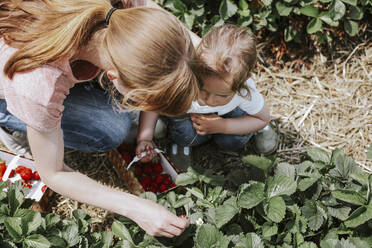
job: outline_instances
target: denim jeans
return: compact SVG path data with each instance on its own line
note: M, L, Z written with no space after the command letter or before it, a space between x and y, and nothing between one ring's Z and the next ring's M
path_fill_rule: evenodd
M168 119L170 135L174 142L181 146L196 146L204 143L212 139L221 148L225 150L235 151L243 148L245 145L254 134L255 133L251 133L244 135L217 134L198 135L192 124L192 122L188 114L183 116L175 118L170 118ZM234 118L242 116L248 114L238 107L224 115L220 117L225 118Z
M97 152L102 152L110 150L120 145L128 134L130 129L131 121L129 114L124 112L120 113L114 109L106 92L96 87L89 83L78 83L73 87L64 102L64 108L61 124L65 147L84 151ZM7 111L6 101L0 98L0 126L1 126L13 131L21 131L26 132L26 124Z

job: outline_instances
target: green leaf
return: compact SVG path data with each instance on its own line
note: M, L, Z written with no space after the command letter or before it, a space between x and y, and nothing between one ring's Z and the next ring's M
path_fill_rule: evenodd
M285 42L287 42L291 41L295 38L297 31L293 29L293 27L291 26L289 26L285 28L284 32L284 36Z
M189 29L191 30L193 26L195 18L195 16L196 15L185 12L183 16L184 16L184 22L188 28Z
M46 228L48 229L54 226L60 221L60 217L59 215L54 213L52 213L48 214L45 218L46 224Z
M343 179L348 180L350 175L354 173L360 173L361 171L360 169L353 159L345 154L339 154L338 156L334 158L335 168L331 169L329 172L331 176L343 178Z
M307 242L307 241L303 243L298 247L301 248L317 248L317 245L316 244L312 242Z
M42 218L40 213L38 212L32 211L30 209L24 217L22 217L22 228L24 231L24 233L28 235L29 234L34 231L40 226L42 222Z
M275 175L285 176L290 178L294 180L295 178L295 167L289 163L283 162L278 164L275 169Z
M313 17L315 18L318 17L319 13L318 7L317 9L315 6L311 5L305 5L305 6L299 9L300 13L306 16ZM314 159L313 161L315 161Z
M214 174L213 170L207 169L209 170L205 170L204 173L199 176L199 180L204 182L208 184L214 185L215 186L219 186L223 185L225 179L223 175L214 175L213 172Z
M369 220L372 219L372 208L371 204L366 207L367 206L362 206L356 209L349 217L344 223L346 227L353 228L358 227L358 226L363 224Z
M101 248L108 248L112 247L111 245L113 238L113 232L109 232L105 231L102 233L101 234L102 238L101 240L102 246L99 247Z
M242 158L243 163L247 163L256 167L262 170L266 173L273 165L273 162L269 159L265 157L261 156L253 155L247 155Z
M13 215L19 206L22 204L24 196L20 191L15 188L13 188L9 190L8 195L8 202L10 210L10 214Z
M76 220L81 219L85 219L85 218L87 215L84 210L80 209L76 209L74 210L73 210L72 214L75 218Z
M15 242L19 242L21 241L23 237L22 235L21 218L19 217L7 217L4 221L4 222L6 229Z
M226 20L232 16L237 12L238 8L234 2L230 0L222 0L220 5L219 8L219 13L222 19L225 20Z
M238 213L239 209L237 206L236 197L232 196L232 197L225 201L221 206L218 207L217 206L215 219L217 227L220 228L227 223Z
M275 196L286 195L290 196L291 195L296 191L297 186L296 182L292 179L285 176L276 176L268 178L267 183L267 187L266 191L268 199L269 198L271 198Z
M360 8L356 6L351 6L349 10L349 12L347 16L349 18L355 20L361 20L363 17L363 10Z
M199 188L194 187L192 188L187 188L188 193L189 192L196 197L200 199L204 199L204 196L202 192Z
M278 223L282 221L285 216L286 209L286 205L282 197L278 196L277 196L275 197L274 197L269 200L268 207L267 217L274 222Z
M339 0L335 0L332 4L330 8L330 11L332 19L336 21L341 19L345 14L346 12L346 8L344 3L343 3Z
M64 225L62 232L62 238L68 243L69 247L71 247L75 245L79 242L79 233L78 226L75 224L69 224L65 226Z
M372 159L372 142L367 149L366 152L367 159Z
M25 239L23 243L24 246L22 247L31 248L47 248L51 247L51 245L50 243L43 235L39 234L34 234L25 238Z
M112 230L114 234L122 239L129 241L133 246L134 244L132 238L127 228L123 224L118 221L115 220L112 225Z
M331 14L328 12L322 12L319 16L319 18L327 24L331 26L336 27L340 24L339 23L338 21L334 21L331 17Z
M307 200L305 203L305 204L301 209L302 213L306 218L308 220L308 224L309 228L313 231L317 231L322 225L324 221L323 215L320 208L315 202Z
M272 224L268 222L265 222L263 226L262 227L262 237L268 238L272 236L277 234L278 232L278 228L276 224Z
M341 1L350 5L356 6L357 4L357 0L343 0Z
M178 208L182 206L184 206L190 203L191 202L193 202L191 198L187 197L183 197L183 198L178 199L174 206L174 208Z
M317 162L322 162L326 164L327 164L330 162L330 158L327 151L326 151L322 149L317 147L313 147L307 151L307 155L309 156L312 161ZM309 24L313 21L318 19L316 18L314 19L312 19L312 20ZM315 26L316 26L316 24L312 24Z
M188 173L182 173L178 175L175 183L180 186L184 186L188 185L193 184L198 181L198 177L191 173L187 172Z
M244 10L248 10L249 6L247 2L245 1L247 0L239 0L239 4L237 5L239 5L239 9Z
M347 33L351 36L355 36L358 32L358 25L355 21L349 20L345 20L344 23L344 28L346 32Z
M51 246L60 248L64 248L68 246L67 245L66 241L62 238L58 236L54 235L50 235L52 236L48 236L47 238L51 245Z
M272 0L262 0L262 2L264 5L265 6L270 6L272 2Z
M335 190L331 192L332 196L339 200L350 203L350 204L359 205L363 205L367 202L365 198L357 192L350 190Z
M314 177L310 178L305 178L300 180L298 184L298 189L303 192L304 191L305 191L315 183L320 178Z
M198 229L194 238L195 247L198 248L214 247L223 248L227 248L229 243L229 240L215 227L209 224L204 224Z
M261 239L257 234L251 232L246 234L246 237L242 238L240 241L235 244L235 247L247 248L265 248Z
M180 0L169 0L165 5L165 7L171 9L172 12L179 13L184 13L187 9L186 5Z
M238 206L244 208L248 209L252 208L256 206L265 199L265 195L264 191L265 185L262 183L256 183L250 185L239 195L238 200Z
M154 202L157 202L157 195L152 192L143 192L145 193L141 193L140 196L141 198L150 200Z
M340 208L327 207L327 210L329 215L334 217L343 221L347 219L349 216L349 212L350 214L351 208L349 207L338 207Z
M289 16L289 15L292 11L293 7L288 6L282 2L278 1L279 2L276 2L275 6L280 16Z

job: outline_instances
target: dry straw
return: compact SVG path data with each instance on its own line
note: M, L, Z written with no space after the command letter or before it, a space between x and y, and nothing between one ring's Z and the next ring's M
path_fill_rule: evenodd
M271 108L273 118L278 121L281 132L296 136L298 140L289 148L283 143L277 152L289 155L305 151L308 146L317 146L330 151L336 148L340 148L355 159L366 171L372 172L372 161L366 159L366 149L372 141L372 42L365 42L355 47L352 52L345 52L344 60L338 59L329 66L325 64L325 58L321 55L316 56L309 69L303 66L301 70L296 72L290 68L279 70L275 68L269 68L259 65L258 72L255 76L256 81Z

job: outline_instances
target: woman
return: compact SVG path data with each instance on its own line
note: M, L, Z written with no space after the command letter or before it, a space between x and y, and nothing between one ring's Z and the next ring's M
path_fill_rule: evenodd
M185 113L198 91L197 81L192 68L195 52L189 35L175 17L162 10L153 8L138 8L114 9L108 0L36 0L30 1L2 0L0 4L0 67L2 71L0 81L4 97L0 102L0 123L3 132L26 131L37 169L42 179L52 190L68 197L118 213L132 219L150 235L171 237L181 234L188 224L188 220L174 215L161 206L150 201L103 186L84 175L74 171L64 164L64 146L87 151L106 151L119 145L127 134L130 127L130 119L127 113L119 113L112 110L108 103L108 96L101 90L79 82L93 79L102 69L123 98L124 106L145 111L152 111L162 114L175 115ZM156 5L149 1L150 7Z

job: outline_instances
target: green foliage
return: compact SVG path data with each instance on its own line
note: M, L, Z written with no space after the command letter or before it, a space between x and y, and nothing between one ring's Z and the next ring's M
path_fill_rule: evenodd
M0 202L0 247L62 247L90 247L94 248L123 247L133 248L188 247L242 248L259 247L319 247L323 248L334 247L371 247L372 215L371 187L372 176L360 170L352 159L339 149L334 150L331 155L318 148L312 148L306 152L308 159L296 165L259 156L251 156L243 158L248 167L257 168L266 175L259 180L250 180L234 188L229 187L229 176L217 175L210 170L194 167L179 176L178 182L183 185L177 192L171 191L161 195L146 193L140 196L157 202L175 214L188 216L191 224L181 236L171 239L150 237L132 221L122 216L118 216L112 225L112 231L94 232L90 229L91 219L83 210L74 210L71 218L62 219L55 213L45 215L23 208L23 197L27 193L19 183L12 184ZM4 188L4 183L0 183L0 189Z
M227 23L234 23L240 26L246 27L253 32L261 31L278 32L282 33L286 42L293 40L299 42L303 42L304 33L308 35L315 35L319 41L328 41L330 37L328 33L331 27L342 27L349 36L353 36L357 35L359 27L358 21L362 20L368 13L372 13L372 1L368 0L327 0L317 1L295 0L282 0L278 1L266 0L261 1L249 0L222 0L218 1L206 0L199 0L195 1L185 0L157 0L158 3L170 11L186 24L187 27L203 36L212 28Z

